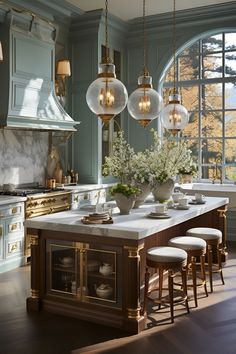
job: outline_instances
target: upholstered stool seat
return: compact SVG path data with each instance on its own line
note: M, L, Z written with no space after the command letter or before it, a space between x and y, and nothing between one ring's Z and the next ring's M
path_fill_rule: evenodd
M188 313L189 311L187 293L187 280L186 276L187 254L184 250L172 247L160 247L154 247L147 250L146 259L145 287L144 296L144 301L143 308L144 314L146 311L146 305L147 299L149 294L154 291L159 290L159 298L158 299L153 300L159 304L159 309L162 304L170 305L171 318L171 322L174 322L174 305L178 303L184 303ZM173 281L175 274L180 271L181 272L182 280L182 284L181 297L176 300L174 298L174 283ZM154 287L151 289L149 289L149 279L150 277L149 268L154 268L156 273L158 268L159 274L159 282L158 287ZM168 272L168 289L169 295L168 300L162 298L163 286L163 274L166 269Z
M206 241L207 245L207 253L208 271L209 275L210 287L211 292L213 292L213 277L212 272L216 272L220 273L222 284L224 284L224 281L221 260L221 250L220 246L222 242L222 232L219 230L215 228L203 227L195 227L197 228L192 228L188 230L187 229L186 235L200 238ZM213 262L212 249L215 249L216 253L216 255L217 269L213 270Z
M197 294L197 286L204 286L206 297L208 294L206 284L205 261L205 257L207 246L207 244L205 240L195 237L183 236L179 236L169 240L168 245L174 247L179 248L186 251L188 255L188 264L187 271L191 268L192 276L192 280L193 284L192 284L194 296L195 306L198 307ZM196 260L200 258L201 272L201 277L200 275L201 282L197 284L197 275Z

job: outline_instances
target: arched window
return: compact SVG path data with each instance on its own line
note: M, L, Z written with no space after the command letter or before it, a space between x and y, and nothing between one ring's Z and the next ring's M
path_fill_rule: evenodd
M177 55L177 86L182 97L182 103L188 110L190 114L190 119L189 123L179 138L187 140L189 147L192 151L195 158L198 163L199 179L220 179L223 181L236 180L236 32L219 32L215 34L202 37L196 41ZM169 90L173 87L173 64L166 72L162 82L163 86L163 97L168 97Z

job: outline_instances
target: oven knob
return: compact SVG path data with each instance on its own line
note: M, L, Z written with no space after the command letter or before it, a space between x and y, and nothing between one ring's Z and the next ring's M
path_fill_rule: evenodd
M38 204L38 202L34 202L33 205L33 206L37 206Z
M46 204L46 200L43 200L41 203L41 205L45 205Z

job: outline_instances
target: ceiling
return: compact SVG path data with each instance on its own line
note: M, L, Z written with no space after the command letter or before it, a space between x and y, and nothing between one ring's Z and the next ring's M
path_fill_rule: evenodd
M108 0L108 12L126 21L134 18L142 16L142 8L143 0ZM173 10L173 0L164 0L160 1L156 0L146 0L146 16L151 15L174 11ZM176 0L176 10L181 10L204 6L217 4L221 3L232 2L232 0ZM66 2L78 7L84 11L88 11L103 8L105 7L105 0L65 0Z

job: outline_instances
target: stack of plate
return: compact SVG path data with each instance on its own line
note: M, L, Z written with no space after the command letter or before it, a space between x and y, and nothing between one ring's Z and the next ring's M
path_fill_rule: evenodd
M108 220L109 218L110 217L108 212L104 212L98 213L94 212L96 213L90 213L87 218L91 221L95 221L102 220L102 221L104 220Z
M150 212L148 215L149 218L162 219L170 218L171 216L165 212L165 213Z

